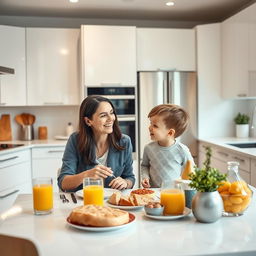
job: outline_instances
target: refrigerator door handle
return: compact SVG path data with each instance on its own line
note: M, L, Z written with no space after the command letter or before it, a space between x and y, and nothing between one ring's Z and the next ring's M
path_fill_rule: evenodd
M168 103L168 88L167 81L165 78L163 81L163 103L166 104Z

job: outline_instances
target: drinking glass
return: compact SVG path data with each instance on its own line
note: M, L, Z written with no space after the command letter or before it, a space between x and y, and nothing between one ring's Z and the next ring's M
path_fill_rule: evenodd
M83 189L84 205L92 204L97 205L103 205L104 199L103 178L98 178L88 177L83 179Z
M38 215L42 215L51 213L53 208L53 182L52 178L48 177L41 177L37 178L33 178L33 202L34 214Z
M161 203L164 207L164 215L179 215L183 214L185 207L185 197L183 189L181 184L176 183L173 181L169 181L171 182L163 182L161 189L160 199Z

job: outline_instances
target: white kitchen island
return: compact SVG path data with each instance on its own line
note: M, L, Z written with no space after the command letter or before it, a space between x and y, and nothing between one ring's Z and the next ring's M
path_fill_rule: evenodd
M256 212L255 195L250 206L245 215L238 217L223 217L215 223L209 224L200 223L196 221L192 214L182 219L165 221L150 219L144 216L144 210L138 211L131 211L136 217L135 223L123 229L106 232L94 232L79 230L68 226L66 222L66 218L74 207L82 205L83 201L79 199L77 204L73 204L69 194L66 194L71 203L64 203L59 199L59 195L55 193L54 204L54 213L43 216L34 216L32 206L32 195L24 194L19 195L12 209L18 211L16 214L10 214L8 217L5 213L0 216L0 234L6 234L31 239L36 245L39 251L40 255L45 256L57 255L64 256L68 255L79 256L103 256L107 255L112 256L125 256L138 255L142 256L179 255L235 255L239 256L244 255L256 255ZM0 243L0 251L4 245Z

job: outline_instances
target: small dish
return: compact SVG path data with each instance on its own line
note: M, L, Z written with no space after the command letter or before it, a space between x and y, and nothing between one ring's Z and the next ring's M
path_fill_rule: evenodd
M164 215L163 214L164 207L162 206L157 208L155 207L151 208L153 207L148 207L148 205L146 205L145 204L144 209L147 215L151 215L158 216Z

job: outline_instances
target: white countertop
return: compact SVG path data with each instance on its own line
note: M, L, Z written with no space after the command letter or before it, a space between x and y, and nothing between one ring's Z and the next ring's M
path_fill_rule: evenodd
M256 158L256 147L254 148L241 148L229 145L228 144L247 143L256 143L256 138L245 138L227 137L223 137L219 138L211 138L199 139L199 141L208 143L219 146L223 148L225 148L240 154L244 155L248 157Z
M19 146L14 148L2 150L0 150L0 154L2 154L14 152L22 150L29 148L36 147L52 147L65 146L67 142L67 140L61 140L50 139L46 140L38 140L24 141L20 140L4 141L0 141L0 144L23 144L23 146Z
M104 256L108 255L115 256L127 256L136 255L145 256L168 255L241 255L242 252L249 252L243 255L256 255L256 212L255 195L252 204L244 215L239 217L223 217L214 223L208 224L200 223L196 221L192 214L184 219L164 221L148 219L144 215L144 211L131 211L136 217L136 221L130 226L126 228L114 231L106 232L92 232L80 230L70 227L66 223L66 219L73 208L83 203L79 198L78 204L73 204L69 195L70 203L66 204L62 203L58 194L55 194L54 203L54 213L43 216L34 216L32 209L32 195L19 195L12 209L19 207L20 212L15 215L11 215L4 220L4 215L0 215L0 233L28 238L35 242L41 256L61 255L90 256Z

